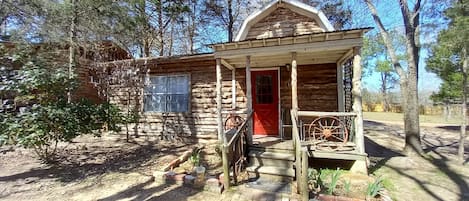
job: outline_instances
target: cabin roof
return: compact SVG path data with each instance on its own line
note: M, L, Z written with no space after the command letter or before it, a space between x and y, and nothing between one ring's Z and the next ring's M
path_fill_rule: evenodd
M276 10L277 8L282 7L288 8L294 12L304 15L311 18L315 20L323 30L328 31L335 31L332 25L322 11L319 10L313 7L295 0L275 0L267 5L261 9L255 12L246 18L243 23L239 32L236 37L234 41L241 41L245 40L248 33L251 27L252 26Z

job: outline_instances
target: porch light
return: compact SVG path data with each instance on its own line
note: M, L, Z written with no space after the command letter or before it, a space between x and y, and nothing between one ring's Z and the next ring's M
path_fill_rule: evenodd
M289 70L290 72L290 66L291 68L290 64L285 64L285 66L288 72Z

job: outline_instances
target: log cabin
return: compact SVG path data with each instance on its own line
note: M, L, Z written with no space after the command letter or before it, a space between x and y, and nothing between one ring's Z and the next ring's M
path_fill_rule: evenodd
M343 164L353 172L367 173L367 156L365 152L361 103L361 80L360 49L363 43L362 38L369 28L335 30L324 14L311 6L292 0L276 0L246 18L233 42L212 44L213 53L180 56L136 59L116 61L99 64L109 77L108 100L112 103L120 105L126 110L137 111L141 114L134 131L142 135L159 136L163 138L188 138L200 143L218 142L222 147L224 174L234 176L224 178L224 185L228 187L247 163L247 171L260 175L265 174L291 178L303 196L307 196L307 168L333 162L333 166ZM130 85L124 83L119 70L134 72Z

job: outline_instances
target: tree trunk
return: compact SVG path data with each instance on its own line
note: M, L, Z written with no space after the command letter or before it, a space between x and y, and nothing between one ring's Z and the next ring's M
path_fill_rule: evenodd
M190 19L188 20L189 22L187 28L188 32L189 46L189 52L190 54L194 54L194 42L196 26L196 16L197 2L195 1L193 2L192 3L192 8L190 14L189 13Z
M404 113L404 123L405 141L406 143L404 149L408 155L412 155L415 153L422 154L423 150L421 144L419 125L418 96L418 72L419 50L419 31L419 24L420 8L421 0L416 0L413 11L410 11L406 0L399 0L400 7L405 27L406 37L406 43L408 67L407 70L403 69L400 63L388 32L384 26L373 3L369 0L364 0L370 11L374 20L378 27L394 67L400 79L401 92L402 96L402 100L401 100Z
M173 49L174 39L173 30L174 32L174 22L175 21L171 20L170 34L169 34L170 36L169 41L168 56L172 56Z
M149 40L151 39L147 38L145 39L144 40L143 51L144 51L143 53L144 57L150 57L151 52L150 49L150 44Z
M157 2L158 20L158 24L159 26L158 35L160 42L160 47L159 56L163 56L164 54L164 48L165 44L164 39L164 33L163 16L162 2L161 0Z
M458 153L458 157L461 163L465 163L464 156L464 147L466 135L466 130L468 118L467 116L468 112L467 103L467 95L469 91L468 86L468 80L467 82L469 70L468 67L467 52L466 48L463 48L463 65L462 69L463 77L463 87L462 108L462 112L463 114L461 128L461 132L459 142Z
M404 150L411 155L416 152L418 154L423 154L420 137L419 120L418 86L418 74L419 52L418 32L419 24L420 1L417 1L415 7L414 12L411 12L408 7L406 0L400 0L400 6L403 17L405 32L408 67L407 72L407 87L405 99L407 99L404 112L404 119L406 138L406 142Z
M419 124L419 118L418 97L418 93L417 76L412 74L417 73L411 68L416 68L411 66L409 62L407 83L403 86L405 87L403 99L405 99L405 104L403 105L404 113L404 122L405 142L405 147L404 149L408 155L412 155L415 153L419 154L423 154L423 150L421 144ZM402 84L401 89L402 91Z
M77 18L78 12L76 8L76 0L70 0L72 13L71 16L70 26L69 39L69 62L68 69L69 79L73 78L74 69L76 68L75 46L76 48L76 30ZM69 104L72 100L72 98L71 89L68 89L67 96L67 101Z
M381 92L383 96L383 102L382 100L383 110L384 112L388 112L389 110L387 88L387 81L388 77L386 72L382 72L381 75Z
M232 42L233 40L233 31L234 21L232 5L232 0L228 0L227 2L228 10L228 15L229 19L228 24L227 30L228 28L228 42Z

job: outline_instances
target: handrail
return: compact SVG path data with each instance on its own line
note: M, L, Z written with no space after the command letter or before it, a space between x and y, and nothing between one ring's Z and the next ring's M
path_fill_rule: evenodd
M291 110L292 129L293 133L292 136L294 145L295 157L295 161L297 182L297 186L300 186L301 184L301 143L299 134L298 125L297 121L298 121L297 113L293 110ZM301 189L297 188L298 193L300 193L299 190Z
M349 116L357 116L357 113L353 112L328 112L310 111L299 111L297 112L298 116L334 116L338 117Z
M230 147L233 143L239 136L241 132L242 131L243 131L245 127L246 127L248 122L252 116L252 112L250 112L247 117L246 119L237 130L236 132L230 140L225 146Z

